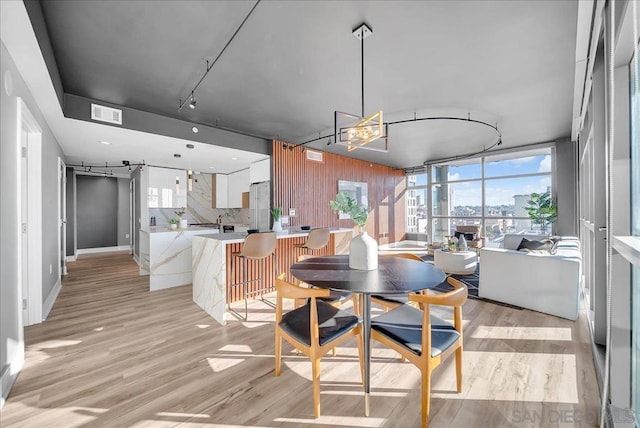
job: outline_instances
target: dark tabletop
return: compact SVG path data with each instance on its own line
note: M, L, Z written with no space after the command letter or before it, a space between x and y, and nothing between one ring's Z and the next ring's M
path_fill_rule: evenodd
M379 266L377 270L369 271L349 269L348 255L327 256L315 257L294 264L291 268L291 274L298 279L316 287L370 294L395 294L421 290L435 287L445 280L445 272L431 264L392 256L379 256Z

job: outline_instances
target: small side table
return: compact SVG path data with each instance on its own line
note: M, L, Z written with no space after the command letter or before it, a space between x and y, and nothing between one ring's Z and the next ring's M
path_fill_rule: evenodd
M477 256L475 251L444 251L440 249L434 251L434 265L449 274L455 274L466 275L474 273L476 271L477 263Z

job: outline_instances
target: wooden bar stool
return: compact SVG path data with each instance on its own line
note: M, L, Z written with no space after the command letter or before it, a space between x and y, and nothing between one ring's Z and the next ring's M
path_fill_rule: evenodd
M245 314L242 318L246 321L248 317L248 305L247 300L248 294L253 294L259 292L262 294L263 289L258 290L248 293L248 284L254 282L260 281L260 278L249 280L247 270L249 260L260 260L273 255L275 258L275 252L277 241L275 232L266 232L264 233L254 233L247 236L243 244L241 251L232 253L232 264L231 271L234 272L234 261L241 258L243 265L243 271L242 282L231 284L231 287L243 285L243 294L245 305ZM229 311L241 316L237 311L233 310L229 304L227 304ZM274 262L274 270L276 265Z
M325 247L329 242L330 237L330 233L328 228L318 228L310 231L305 243L295 245L296 248L301 249L306 249L311 251L311 252L319 250Z

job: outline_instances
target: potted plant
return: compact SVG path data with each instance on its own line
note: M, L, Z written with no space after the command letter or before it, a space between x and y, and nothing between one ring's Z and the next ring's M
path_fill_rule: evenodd
M281 220L282 211L281 207L275 207L271 209L271 213L273 217L274 221L272 230L277 232L282 231Z
M169 228L172 229L177 229L178 224L178 220L174 218L171 218L169 221Z
M542 193L532 193L530 196L531 199L527 201L527 206L524 207L528 214L533 224L538 224L542 233L547 233L547 229L548 225L556 221L557 217L557 207L553 203L551 196L550 191Z
M178 210L173 212L178 216L179 223L179 227L182 228L188 228L187 219L183 219L182 217L185 213L185 207L183 207Z
M360 233L351 240L349 254L349 265L351 269L368 270L374 270L378 268L378 246L376 241L371 237L367 233L364 229L368 216L369 211L367 207L360 206L357 201L344 192L341 192L336 195L336 199L329 202L330 208L334 211L348 214L357 226L358 226Z

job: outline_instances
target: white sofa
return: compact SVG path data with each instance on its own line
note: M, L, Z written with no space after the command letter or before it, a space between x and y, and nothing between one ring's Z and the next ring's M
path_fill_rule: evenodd
M511 249L497 248L482 248L480 254L480 274L479 293L480 297L521 307L573 320L577 319L579 307L579 298L581 279L581 255L579 241L577 237L560 237L556 254L552 255L545 251L541 253L535 252L528 253Z

